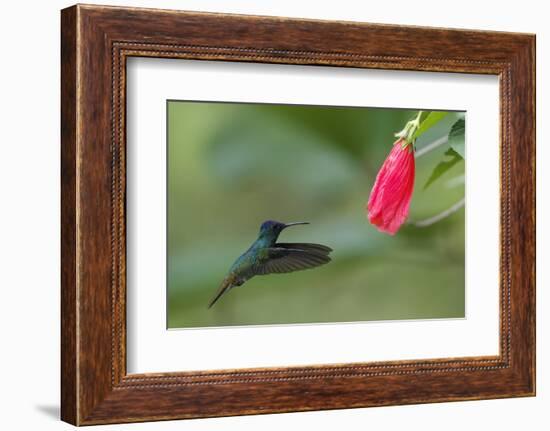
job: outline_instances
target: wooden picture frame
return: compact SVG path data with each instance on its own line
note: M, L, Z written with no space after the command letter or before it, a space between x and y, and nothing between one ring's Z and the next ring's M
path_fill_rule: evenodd
M415 27L111 7L78 5L63 10L61 31L62 183L62 233L61 420L81 425L360 407L525 396L535 395L535 35ZM400 70L453 72L498 75L500 79L501 192L500 201L500 354L496 356L276 368L146 374L126 374L125 177L126 140L125 135L126 59L133 56L330 66Z

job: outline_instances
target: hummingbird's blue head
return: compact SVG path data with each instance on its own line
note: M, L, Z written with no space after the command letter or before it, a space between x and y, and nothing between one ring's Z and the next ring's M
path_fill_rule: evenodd
M285 224L277 221L272 220L268 220L264 222L263 222L260 228L260 232L263 233L280 233L286 226Z
M309 224L309 222L304 222L284 223L272 220L268 220L263 222L260 228L260 234L269 234L277 236L282 232L282 230L290 226L296 225Z

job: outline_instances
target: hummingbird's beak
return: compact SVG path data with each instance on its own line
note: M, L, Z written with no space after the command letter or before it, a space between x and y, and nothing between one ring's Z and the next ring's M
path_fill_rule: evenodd
M292 222L294 223L289 223L285 224L284 228L285 227L286 228L291 226L300 225L311 224L308 222Z

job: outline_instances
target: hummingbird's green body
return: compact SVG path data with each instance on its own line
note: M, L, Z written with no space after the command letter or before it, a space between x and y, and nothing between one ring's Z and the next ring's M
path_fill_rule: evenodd
M333 250L325 245L305 243L277 243L278 238L283 229L290 226L302 224L308 224L307 222L293 223L286 224L274 221L266 221L261 225L258 237L252 245L231 266L218 291L210 303L209 308L225 293L234 287L239 286L256 275L264 275L272 273L284 273L313 268L327 263L331 260L328 254Z

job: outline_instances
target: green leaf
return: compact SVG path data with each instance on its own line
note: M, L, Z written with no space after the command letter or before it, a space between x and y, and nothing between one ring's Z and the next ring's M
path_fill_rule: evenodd
M421 123L419 127L413 136L413 140L417 138L428 130L444 118L448 113L443 111L431 111Z
M448 137L448 141L451 148L463 159L465 159L465 121L463 118L456 121L451 128Z
M428 180L424 186L424 190L426 189L435 181L460 161L464 160L453 148L449 148L445 153L447 160L443 160L435 167L430 176Z

